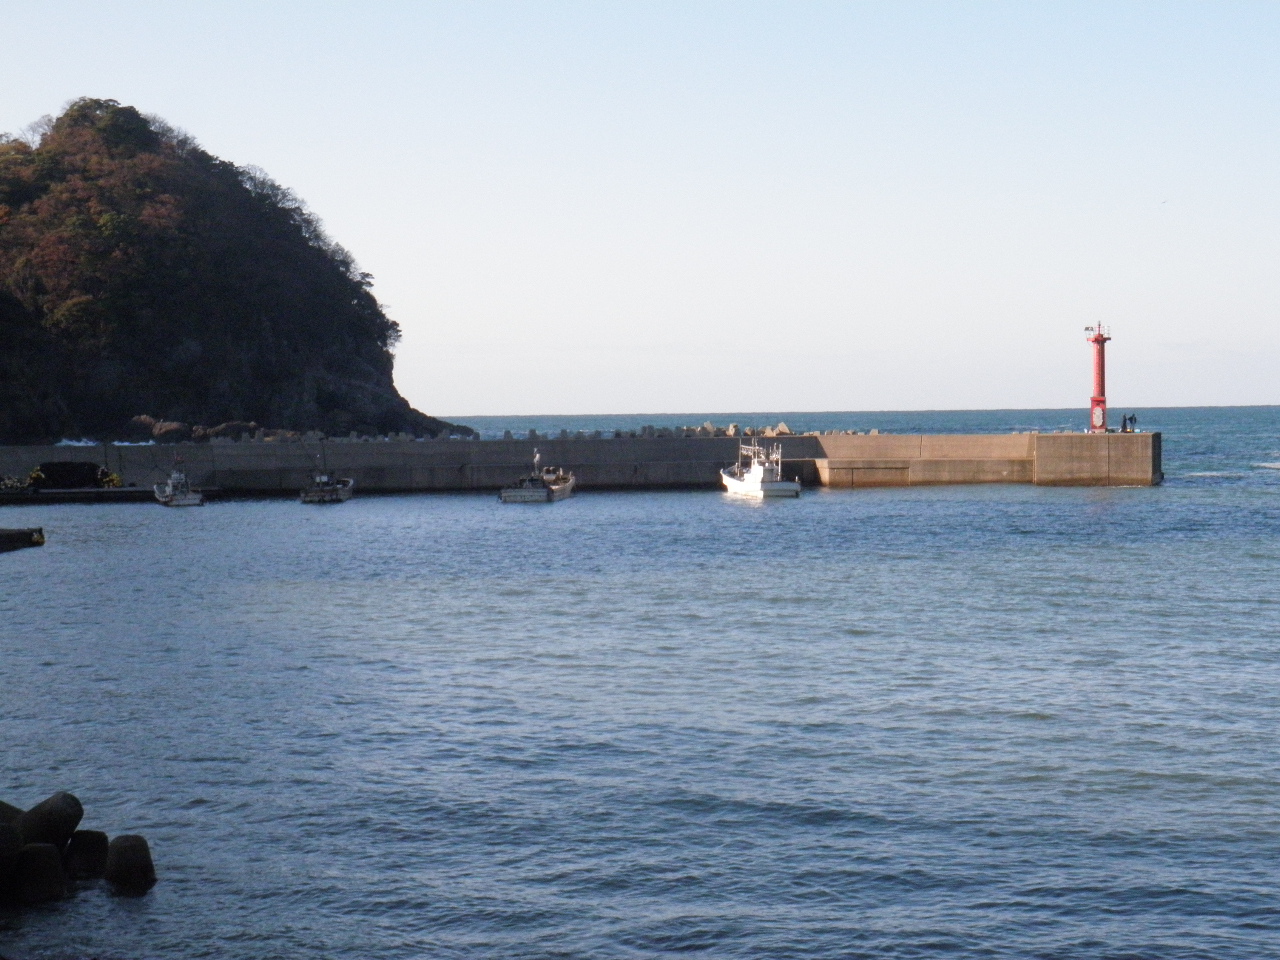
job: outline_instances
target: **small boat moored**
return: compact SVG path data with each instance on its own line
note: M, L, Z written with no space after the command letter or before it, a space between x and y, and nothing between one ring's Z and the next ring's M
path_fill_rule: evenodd
M798 497L801 490L800 481L782 479L782 450L780 444L775 444L769 449L753 441L749 443L740 442L738 460L734 465L721 470L722 482L727 493L755 498Z
M154 485L155 498L163 505L172 507L201 506L205 503L203 493L192 488L184 472L175 467L166 483Z
M576 481L573 474L557 467L547 467L539 469L540 454L535 450L533 472L522 477L510 485L503 487L500 493L500 500L504 503L532 503L553 502L565 499L572 494Z
M325 504L345 502L351 498L354 490L354 480L350 478L337 478L321 471L314 474L311 486L300 491L300 502L311 504Z

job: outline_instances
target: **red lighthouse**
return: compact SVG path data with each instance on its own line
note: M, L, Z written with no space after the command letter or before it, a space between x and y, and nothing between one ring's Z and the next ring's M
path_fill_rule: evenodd
M1100 433L1107 432L1105 384L1105 344L1111 339L1102 325L1094 327L1086 327L1085 332L1091 335L1086 339L1094 345L1094 385L1091 399L1090 432Z

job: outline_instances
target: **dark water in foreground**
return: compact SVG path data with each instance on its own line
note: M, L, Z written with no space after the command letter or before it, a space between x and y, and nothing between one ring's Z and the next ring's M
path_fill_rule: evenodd
M588 493L552 507L501 507L492 496L363 497L333 509L276 501L225 502L186 512L141 505L4 508L0 526L45 525L48 546L0 556L1 798L26 805L61 787L79 792L91 827L148 834L163 879L146 899L121 901L89 887L68 902L0 920L0 953L20 957L657 957L1267 957L1280 940L1280 468L1280 409L1149 411L1142 425L1166 430L1166 486L1154 489L1041 489L1023 486L808 492L798 502L747 505L710 493Z

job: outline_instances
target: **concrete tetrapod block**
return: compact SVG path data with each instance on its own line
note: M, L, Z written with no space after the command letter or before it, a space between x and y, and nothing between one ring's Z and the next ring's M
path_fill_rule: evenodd
M83 807L75 796L66 792L58 792L24 813L17 822L24 844L52 844L61 851L66 845L77 828L83 816Z
M141 835L120 835L110 841L105 873L106 878L119 893L138 896L146 893L156 882L156 876L147 841Z
M23 810L0 800L0 823L6 824L13 823L23 814Z
M0 903L9 902L16 898L16 890L17 868L22 845L18 830L13 824L3 823L0 827Z
M24 844L19 855L16 884L18 900L24 904L31 905L65 898L69 892L59 848L51 843Z
M69 878L74 880L102 878L105 873L109 850L107 833L91 830L77 830L73 835L64 854L64 868Z

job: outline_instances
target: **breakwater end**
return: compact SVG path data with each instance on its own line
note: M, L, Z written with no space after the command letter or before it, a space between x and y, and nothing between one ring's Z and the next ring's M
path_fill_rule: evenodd
M0 552L6 552L31 547L43 546L45 542L43 528L22 528L18 529L0 529Z
M292 494L308 484L318 466L356 481L356 492L496 491L529 469L536 448L543 462L574 471L580 489L712 489L720 487L719 469L735 461L739 439L720 436L567 437L556 438L485 440L412 440L256 442L0 447L0 476L23 477L42 462L73 459L96 462L121 479L121 491L97 498L149 494L152 484L165 480L178 456L192 484L216 495ZM1026 433L969 435L875 434L797 435L771 437L765 442L781 444L787 475L810 486L857 487L992 483L1098 486L1148 486L1162 482L1161 433ZM43 502L39 496L7 495L3 502Z

